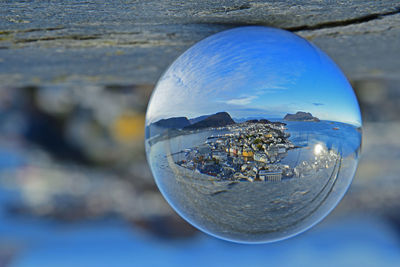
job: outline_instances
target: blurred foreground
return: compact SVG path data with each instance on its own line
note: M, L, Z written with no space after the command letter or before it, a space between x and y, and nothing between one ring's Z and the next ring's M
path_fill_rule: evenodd
M193 262L200 266L264 265L268 264L290 266L296 264L311 266L332 265L398 266L400 262L400 176L400 138L400 89L395 81L370 80L354 82L364 118L362 156L357 174L348 193L332 214L319 225L306 233L283 242L253 246L238 245L218 240L200 233L177 216L165 202L155 185L145 159L143 139L144 113L152 89L150 85L137 86L57 84L46 87L0 88L0 266L144 266L184 265Z

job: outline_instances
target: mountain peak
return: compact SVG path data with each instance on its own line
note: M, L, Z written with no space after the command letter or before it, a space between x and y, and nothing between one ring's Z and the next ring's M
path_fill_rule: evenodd
M320 120L316 117L314 117L311 113L307 112L299 111L295 113L297 114L291 114L289 113L285 115L284 120L291 121L312 121L319 122Z
M221 127L232 124L236 124L235 123L229 114L230 113L224 112L219 112L205 118L205 119L199 121L191 125L185 127L184 129L198 129L212 127Z

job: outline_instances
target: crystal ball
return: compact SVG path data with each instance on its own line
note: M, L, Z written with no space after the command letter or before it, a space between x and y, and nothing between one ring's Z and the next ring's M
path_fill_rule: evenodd
M290 32L270 27L252 26L232 29L215 34L195 44L174 61L159 80L151 97L146 114L146 152L148 161L157 185L167 201L180 216L199 229L221 239L243 243L264 243L284 239L304 231L323 219L339 202L348 188L356 171L361 143L361 117L358 103L352 87L342 72L326 54L310 42Z

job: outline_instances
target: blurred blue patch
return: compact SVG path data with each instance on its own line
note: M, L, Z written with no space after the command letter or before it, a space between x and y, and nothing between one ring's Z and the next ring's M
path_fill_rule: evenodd
M19 167L24 164L24 161L22 157L14 150L9 150L5 148L1 148L0 146L0 170L13 169Z
M194 238L190 239L167 241L153 238L135 231L129 225L119 222L97 222L84 224L41 228L41 230L47 229L41 240L39 227L37 234L25 249L15 260L13 266L156 266L400 266L400 247L396 232L385 222L369 218L353 218L320 225L300 236L281 242L262 245L243 245L226 242L201 234Z

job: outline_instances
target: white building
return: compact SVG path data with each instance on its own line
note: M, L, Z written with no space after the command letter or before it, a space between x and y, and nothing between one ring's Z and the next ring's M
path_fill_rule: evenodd
M260 180L271 181L281 181L282 179L282 171L278 170L279 171L276 171L260 170L259 173L259 178Z

